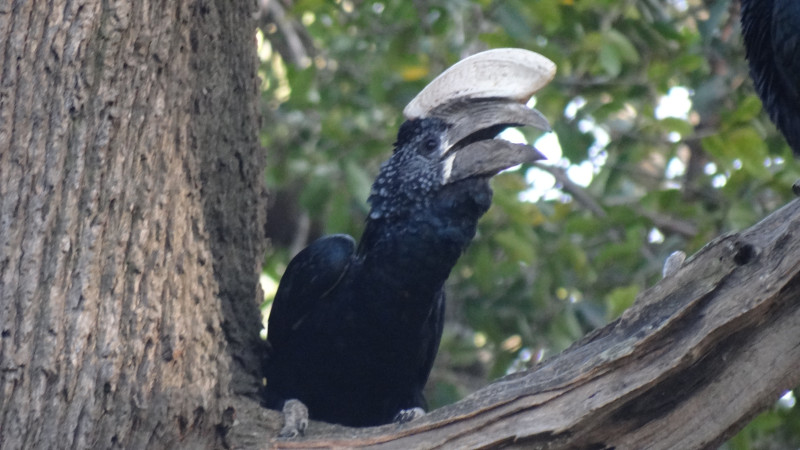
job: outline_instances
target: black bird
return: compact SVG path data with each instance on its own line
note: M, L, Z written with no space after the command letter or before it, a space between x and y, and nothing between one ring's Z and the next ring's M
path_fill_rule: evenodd
M741 16L742 32L751 74L757 92L772 121L784 136L795 155L800 156L800 0L741 0Z
M281 435L291 436L303 431L307 419L294 414L291 407L306 405L310 418L352 426L370 426L412 419L426 406L422 393L438 349L442 331L445 303L443 286L453 266L475 234L477 221L490 206L492 194L488 181L496 173L514 165L543 158L534 148L493 138L507 126L530 125L548 131L547 121L537 112L523 103L554 75L555 65L537 53L516 49L500 49L469 57L438 77L404 109L408 120L401 125L392 157L384 163L368 197L371 207L363 236L358 244L348 235L334 235L321 238L296 255L288 265L277 292L269 318L265 401L268 407L284 411L286 423Z

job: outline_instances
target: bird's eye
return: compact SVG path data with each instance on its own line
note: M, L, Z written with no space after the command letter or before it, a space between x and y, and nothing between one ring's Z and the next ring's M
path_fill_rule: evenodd
M434 138L429 138L424 141L423 146L425 150L428 154L432 152L438 148L439 144L438 140Z

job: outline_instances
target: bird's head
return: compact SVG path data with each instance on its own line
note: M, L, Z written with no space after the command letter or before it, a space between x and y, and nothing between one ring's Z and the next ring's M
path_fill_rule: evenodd
M499 133L509 126L532 126L545 131L551 130L547 120L537 111L524 105L534 93L554 77L555 64L537 53L520 49L496 49L474 55L457 63L434 80L414 98L404 110L406 121L400 126L393 156L384 163L372 189L370 197L372 219L393 217L427 205L443 187L469 179L484 180L507 168L523 163L528 163L545 158L535 148L494 138Z

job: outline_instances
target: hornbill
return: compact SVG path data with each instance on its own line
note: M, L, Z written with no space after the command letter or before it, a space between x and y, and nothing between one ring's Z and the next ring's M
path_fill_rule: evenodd
M534 92L553 79L556 65L537 53L519 49L495 49L466 58L440 75L404 108L405 122L400 126L392 155L382 166L368 198L371 208L359 244L349 235L331 235L315 241L291 259L282 278L273 303L268 322L265 400L266 406L283 411L285 423L281 436L301 434L309 418L352 426L370 426L411 419L424 412L423 388L429 375L441 339L445 302L443 286L457 260L476 233L477 220L489 209L492 195L488 180L498 172L517 164L544 159L533 147L493 138L508 126L532 126L547 131L550 125L539 112L524 105Z
M800 156L800 0L741 0L741 19L743 39L750 70L756 90L772 120L783 135L796 156ZM795 188L800 187L795 182Z

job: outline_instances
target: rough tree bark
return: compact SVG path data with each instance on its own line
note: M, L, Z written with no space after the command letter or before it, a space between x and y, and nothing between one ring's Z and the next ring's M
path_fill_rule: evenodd
M0 448L166 448L379 446L389 448L535 446L553 448L713 448L789 387L800 384L800 240L800 202L794 202L748 231L720 238L686 262L679 271L645 293L623 317L534 370L500 380L465 399L400 428L390 426L359 430L313 423L305 440L275 441L280 415L260 407L253 395L260 381L257 300L257 277L264 247L263 152L257 147L257 84L251 1L183 0L155 3L88 0L70 1L0 3L0 376Z
M256 62L252 19L255 3L205 0L145 2L87 0L1 2L0 7L0 292L0 448L73 448L216 447L230 418L230 391L252 393L259 382L257 358L257 280L264 248L263 152L258 146Z

